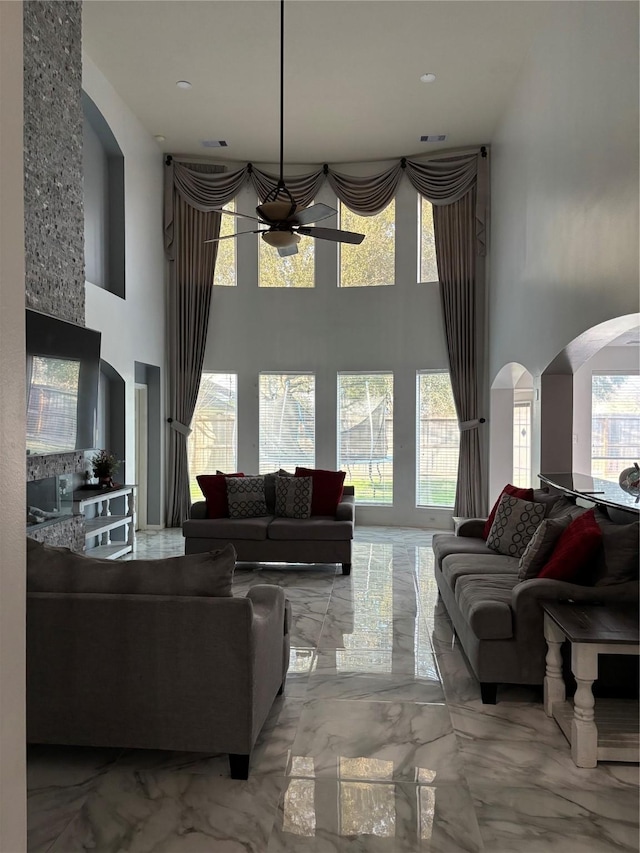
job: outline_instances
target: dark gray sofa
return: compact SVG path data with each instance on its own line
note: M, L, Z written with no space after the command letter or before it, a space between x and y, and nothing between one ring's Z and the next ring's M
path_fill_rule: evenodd
M521 581L518 577L518 558L501 555L488 548L481 534L486 519L469 519L461 523L456 533L434 534L435 575L440 595L471 668L480 683L482 702L496 703L497 687L500 683L542 685L545 672L546 643L544 639L542 600L570 600L578 602L626 602L638 600L639 589L638 580L608 585L586 586L554 580L537 578ZM604 567L612 562L613 554L606 553ZM564 499L564 507L570 504Z
M333 563L341 563L343 574L350 575L352 559L352 544L355 522L355 495L353 486L344 486L343 496L334 516L313 516L308 519L297 519L277 517L272 515L253 518L206 518L206 501L199 501L192 505L189 519L184 522L182 528L185 541L185 554L191 554L221 548L230 543L235 547L238 561L255 562Z
M227 587L221 591L215 580L214 554L154 560L105 561L27 540L27 737L29 743L38 743L228 753L232 778L247 778L251 751L277 694L283 691L289 660L290 607L283 590L275 585L255 585L244 598L231 596L231 572L227 571Z

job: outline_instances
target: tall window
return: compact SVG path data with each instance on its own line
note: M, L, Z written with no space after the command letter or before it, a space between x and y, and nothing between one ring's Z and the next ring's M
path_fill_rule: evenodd
M531 401L515 401L513 411L513 472L512 479L513 485L524 488L531 487Z
M419 262L419 282L435 282L439 281L436 257L433 216L433 205L419 194L418 198L419 212L419 249L420 253Z
M338 377L338 467L347 471L347 481L355 486L355 492L358 502L379 505L391 505L393 501L393 375L389 373L362 374L358 373L340 373Z
M365 240L359 245L339 243L340 265L340 287L349 287L391 285L395 283L395 202L393 199L382 212L373 216L360 216L354 213L345 205L340 202L340 229L365 234Z
M624 468L632 466L640 457L640 375L608 373L609 374L593 374L592 379L592 451L591 471L592 475L608 480L617 481L620 473Z
M188 439L188 457L191 495L193 500L198 500L202 497L196 478L200 474L212 474L219 470L229 473L237 471L237 374L203 373L194 415L191 426L192 431Z
M284 257L280 256L276 248L270 247L259 235L255 235L259 245L259 286L273 288L313 288L315 284L315 255L313 238L306 236L301 236L297 254Z
M261 373L259 379L259 473L267 473L283 468L292 472L296 466L315 467L315 378L313 374L303 373Z
M236 239L222 239L218 244L218 249L214 274L214 286L233 286L237 285L236 270ZM225 237L234 234L238 230L237 223L242 221L233 216L222 214L221 218L220 237ZM225 209L236 211L235 199L224 205Z
M452 507L455 503L459 450L459 427L448 373L443 371L423 371L417 373L417 506Z

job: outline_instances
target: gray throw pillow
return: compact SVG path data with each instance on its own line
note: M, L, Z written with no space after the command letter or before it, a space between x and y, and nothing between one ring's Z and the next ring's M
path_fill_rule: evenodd
M275 514L281 517L301 519L308 519L311 515L312 489L313 477L300 477L278 476L275 481L276 485L276 495Z
M610 520L606 514L600 508L596 507L594 512L596 520L602 534L602 547L594 568L595 586L605 586L639 580L640 550L639 546L640 530L640 521L624 524L618 524Z
M562 495L559 500L555 501L547 512L546 517L554 519L562 517L567 517L572 521L588 510L584 507L578 506L575 502Z
M507 556L521 557L526 547L544 518L545 508L543 504L524 500L503 494L498 505L495 517L487 538L487 546L491 549Z
M268 514L272 515L276 513L276 477L293 477L294 475L283 469L280 469L276 472L264 474L265 486L265 501Z
M266 504L265 495L265 482L263 476L256 477L226 478L229 513L229 518L251 518L269 515Z
M224 597L232 597L232 583L237 553L231 544L220 550L168 558L121 561L102 560L63 548L45 545L27 537L27 592L89 593Z
M570 517L556 519L545 519L541 522L525 549L520 559L518 576L521 581L537 577L539 573L548 560L563 531L567 528L571 520Z

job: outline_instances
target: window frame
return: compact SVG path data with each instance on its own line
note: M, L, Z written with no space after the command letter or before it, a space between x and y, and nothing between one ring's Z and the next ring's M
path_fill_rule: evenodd
M391 470L390 485L391 497L389 501L374 501L363 498L356 485L356 497L359 505L383 508L390 508L394 506L394 500L395 490L394 485L395 465L394 442L395 410L394 406L395 398L395 376L393 370L379 370L359 371L338 371L336 385L336 468L347 471L347 477L345 482L352 482L349 478L349 465L341 460L342 449L341 430L341 377L346 376L375 377L391 377L391 437L390 441L391 457L387 464L390 464ZM365 464L357 461L355 465ZM380 483L384 488L384 480ZM375 484L373 488L375 494ZM370 466L373 460L369 462Z
M311 377L313 384L313 457L312 462L303 458L296 462L296 466L314 468L317 451L316 425L317 417L317 396L316 375L315 371L293 370L287 371L266 370L258 372L258 423L257 427L258 439L258 473L260 477L265 473L270 473L276 470L272 465L266 466L263 472L262 453L262 412L263 408L261 382L262 376L289 377ZM277 463L277 469L283 468L283 463Z
M421 377L427 375L445 375L449 378L449 382L451 386L450 371L445 368L435 368L433 369L420 369L416 371L415 415L416 419L415 433L415 509L439 509L448 510L453 509L455 502L455 489L452 503L448 504L428 503L421 503L421 465L420 467L422 435L420 409L421 396L420 381ZM456 473L455 477L457 483L457 471L459 467L459 461L460 431L458 426L458 450L456 462ZM455 420L458 425L457 414Z
M362 290L367 288L388 287L392 287L396 285L397 244L397 212L396 199L394 196L383 210L386 210L390 205L394 205L394 214L393 221L394 225L393 246L393 281L374 284L364 284L342 285L342 243L337 242L337 285L338 289L352 290ZM361 218L373 219L381 214L383 211L370 217L364 217L352 211L342 200L338 199L337 203L338 207L337 217L339 230L343 228L343 207L352 214ZM353 230L350 226L344 230Z

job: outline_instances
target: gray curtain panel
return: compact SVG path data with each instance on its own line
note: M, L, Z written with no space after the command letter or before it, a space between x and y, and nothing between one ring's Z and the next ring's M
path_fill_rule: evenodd
M168 371L168 409L171 420L168 441L168 475L167 526L180 526L188 514L190 504L187 442L198 393L206 344L215 265L218 244L204 241L219 236L221 217L220 213L203 211L186 199L183 192L175 185L175 168L171 163L167 168L165 192L165 246L169 262L169 282L167 327L169 352ZM209 174L212 170L220 171L222 167L198 164L188 167L196 174Z
M475 185L460 199L452 204L433 206L435 241L445 333L448 351L452 389L460 427L460 451L454 515L475 517L482 515L485 503L480 444L478 431L480 427L478 409L479 386L477 324L477 311L476 214L476 189Z

